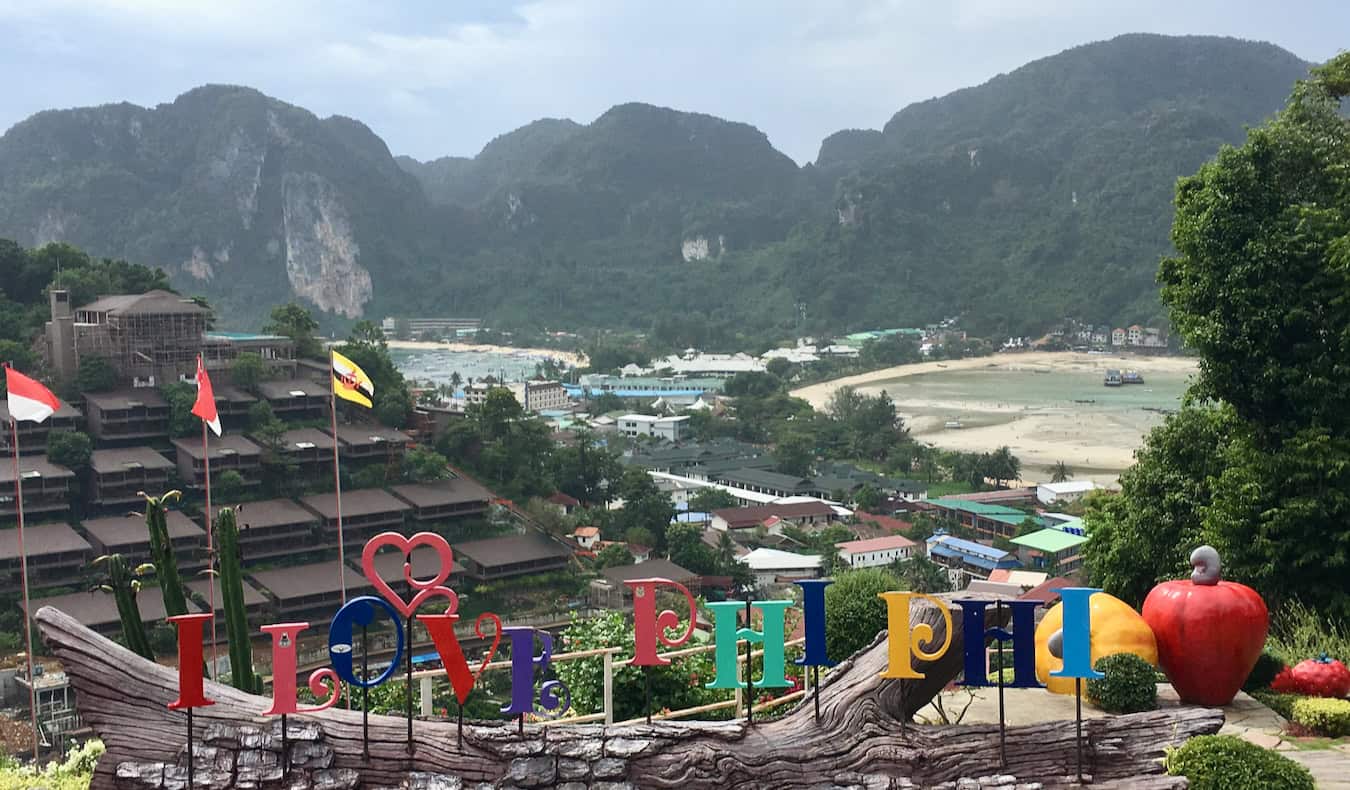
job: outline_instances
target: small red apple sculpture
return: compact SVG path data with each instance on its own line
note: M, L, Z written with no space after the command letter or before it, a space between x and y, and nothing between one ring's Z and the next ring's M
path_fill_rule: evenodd
M1304 660L1294 667L1291 672L1294 687L1298 693L1311 696L1342 698L1350 694L1350 671L1341 661L1329 658L1324 652L1319 658Z
M1154 632L1157 641L1159 662L1183 702L1208 706L1222 706L1230 703L1257 662L1265 642L1269 621L1267 607L1259 595L1247 585L1220 580L1220 558L1214 547L1202 546L1191 553L1190 561L1194 569L1189 580L1175 580L1158 584L1147 596L1141 614Z

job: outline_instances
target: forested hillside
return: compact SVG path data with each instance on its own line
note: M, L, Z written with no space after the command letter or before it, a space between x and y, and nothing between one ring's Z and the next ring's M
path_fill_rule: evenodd
M317 116L245 88L209 86L149 110L127 104L39 113L0 136L0 235L30 245L65 239L95 253L165 268L180 291L210 296L227 324L257 323L271 304L298 294L338 324L359 316L424 313L481 316L496 324L652 328L691 345L744 342L793 332L916 324L959 313L971 329L990 334L1034 332L1065 315L1112 323L1152 321L1160 316L1154 278L1166 241L1174 183L1278 108L1308 64L1272 45L1217 38L1133 35L1071 49L968 89L903 108L882 130L845 130L823 140L817 162L799 168L750 125L638 103L616 106L588 124L548 118L502 135L472 158L449 157L425 163L393 157L379 138L355 120Z

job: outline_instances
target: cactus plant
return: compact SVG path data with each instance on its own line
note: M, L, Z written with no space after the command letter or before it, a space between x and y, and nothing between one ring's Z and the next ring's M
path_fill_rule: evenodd
M181 498L181 492L173 489L159 497L152 497L140 492L146 501L145 519L149 535L152 563L155 568L167 616L185 615L189 613L184 587L178 572L176 558L167 527L167 502Z
M123 637L127 647L138 655L153 661L154 657L135 598L141 587L139 577L151 569L149 564L142 565L133 570L129 569L122 554L114 554L97 557L93 564L106 564L108 572L107 582L98 586L100 590L113 594L118 611Z
M249 693L262 693L262 680L254 673L249 627L243 598L236 512L233 508L222 508L213 525L216 552L219 559L218 575L225 619L230 658L231 684L236 688Z

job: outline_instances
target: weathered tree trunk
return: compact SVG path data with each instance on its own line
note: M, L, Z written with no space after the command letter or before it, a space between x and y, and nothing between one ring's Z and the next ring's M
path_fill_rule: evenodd
M474 723L459 746L454 722L421 721L414 730L415 752L406 751L404 719L370 716L370 759L363 758L361 714L343 709L290 718L290 772L282 776L278 721L259 716L270 700L208 681L207 694L216 704L196 710L196 787L316 788L381 787L455 788L481 783L504 787L806 788L811 787L929 787L966 778L983 778L979 787L1038 782L1049 788L1074 784L1075 744L1072 721L1007 729L1007 765L1000 764L996 725L931 727L902 724L902 719L956 674L960 659L959 637L943 661L915 667L930 674L924 682L903 684L877 677L886 664L886 646L881 639L830 672L822 687L820 720L816 722L809 702L779 719L748 726L743 722L654 724L605 728L599 725L527 726L521 739L513 722ZM36 613L41 631L73 681L82 715L108 746L94 779L94 788L184 788L185 715L164 707L177 695L176 671L143 659L83 627L50 606ZM1084 769L1101 787L1179 787L1179 780L1159 775L1163 748L1220 729L1224 716L1217 709L1185 708L1084 721ZM937 607L915 607L913 620L939 622Z

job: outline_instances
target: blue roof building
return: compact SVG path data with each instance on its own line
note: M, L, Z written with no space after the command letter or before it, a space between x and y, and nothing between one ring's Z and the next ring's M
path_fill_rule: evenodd
M939 531L927 540L928 557L951 570L960 570L972 576L987 579L993 570L1019 568L1022 564L1012 553L971 541L958 538Z

